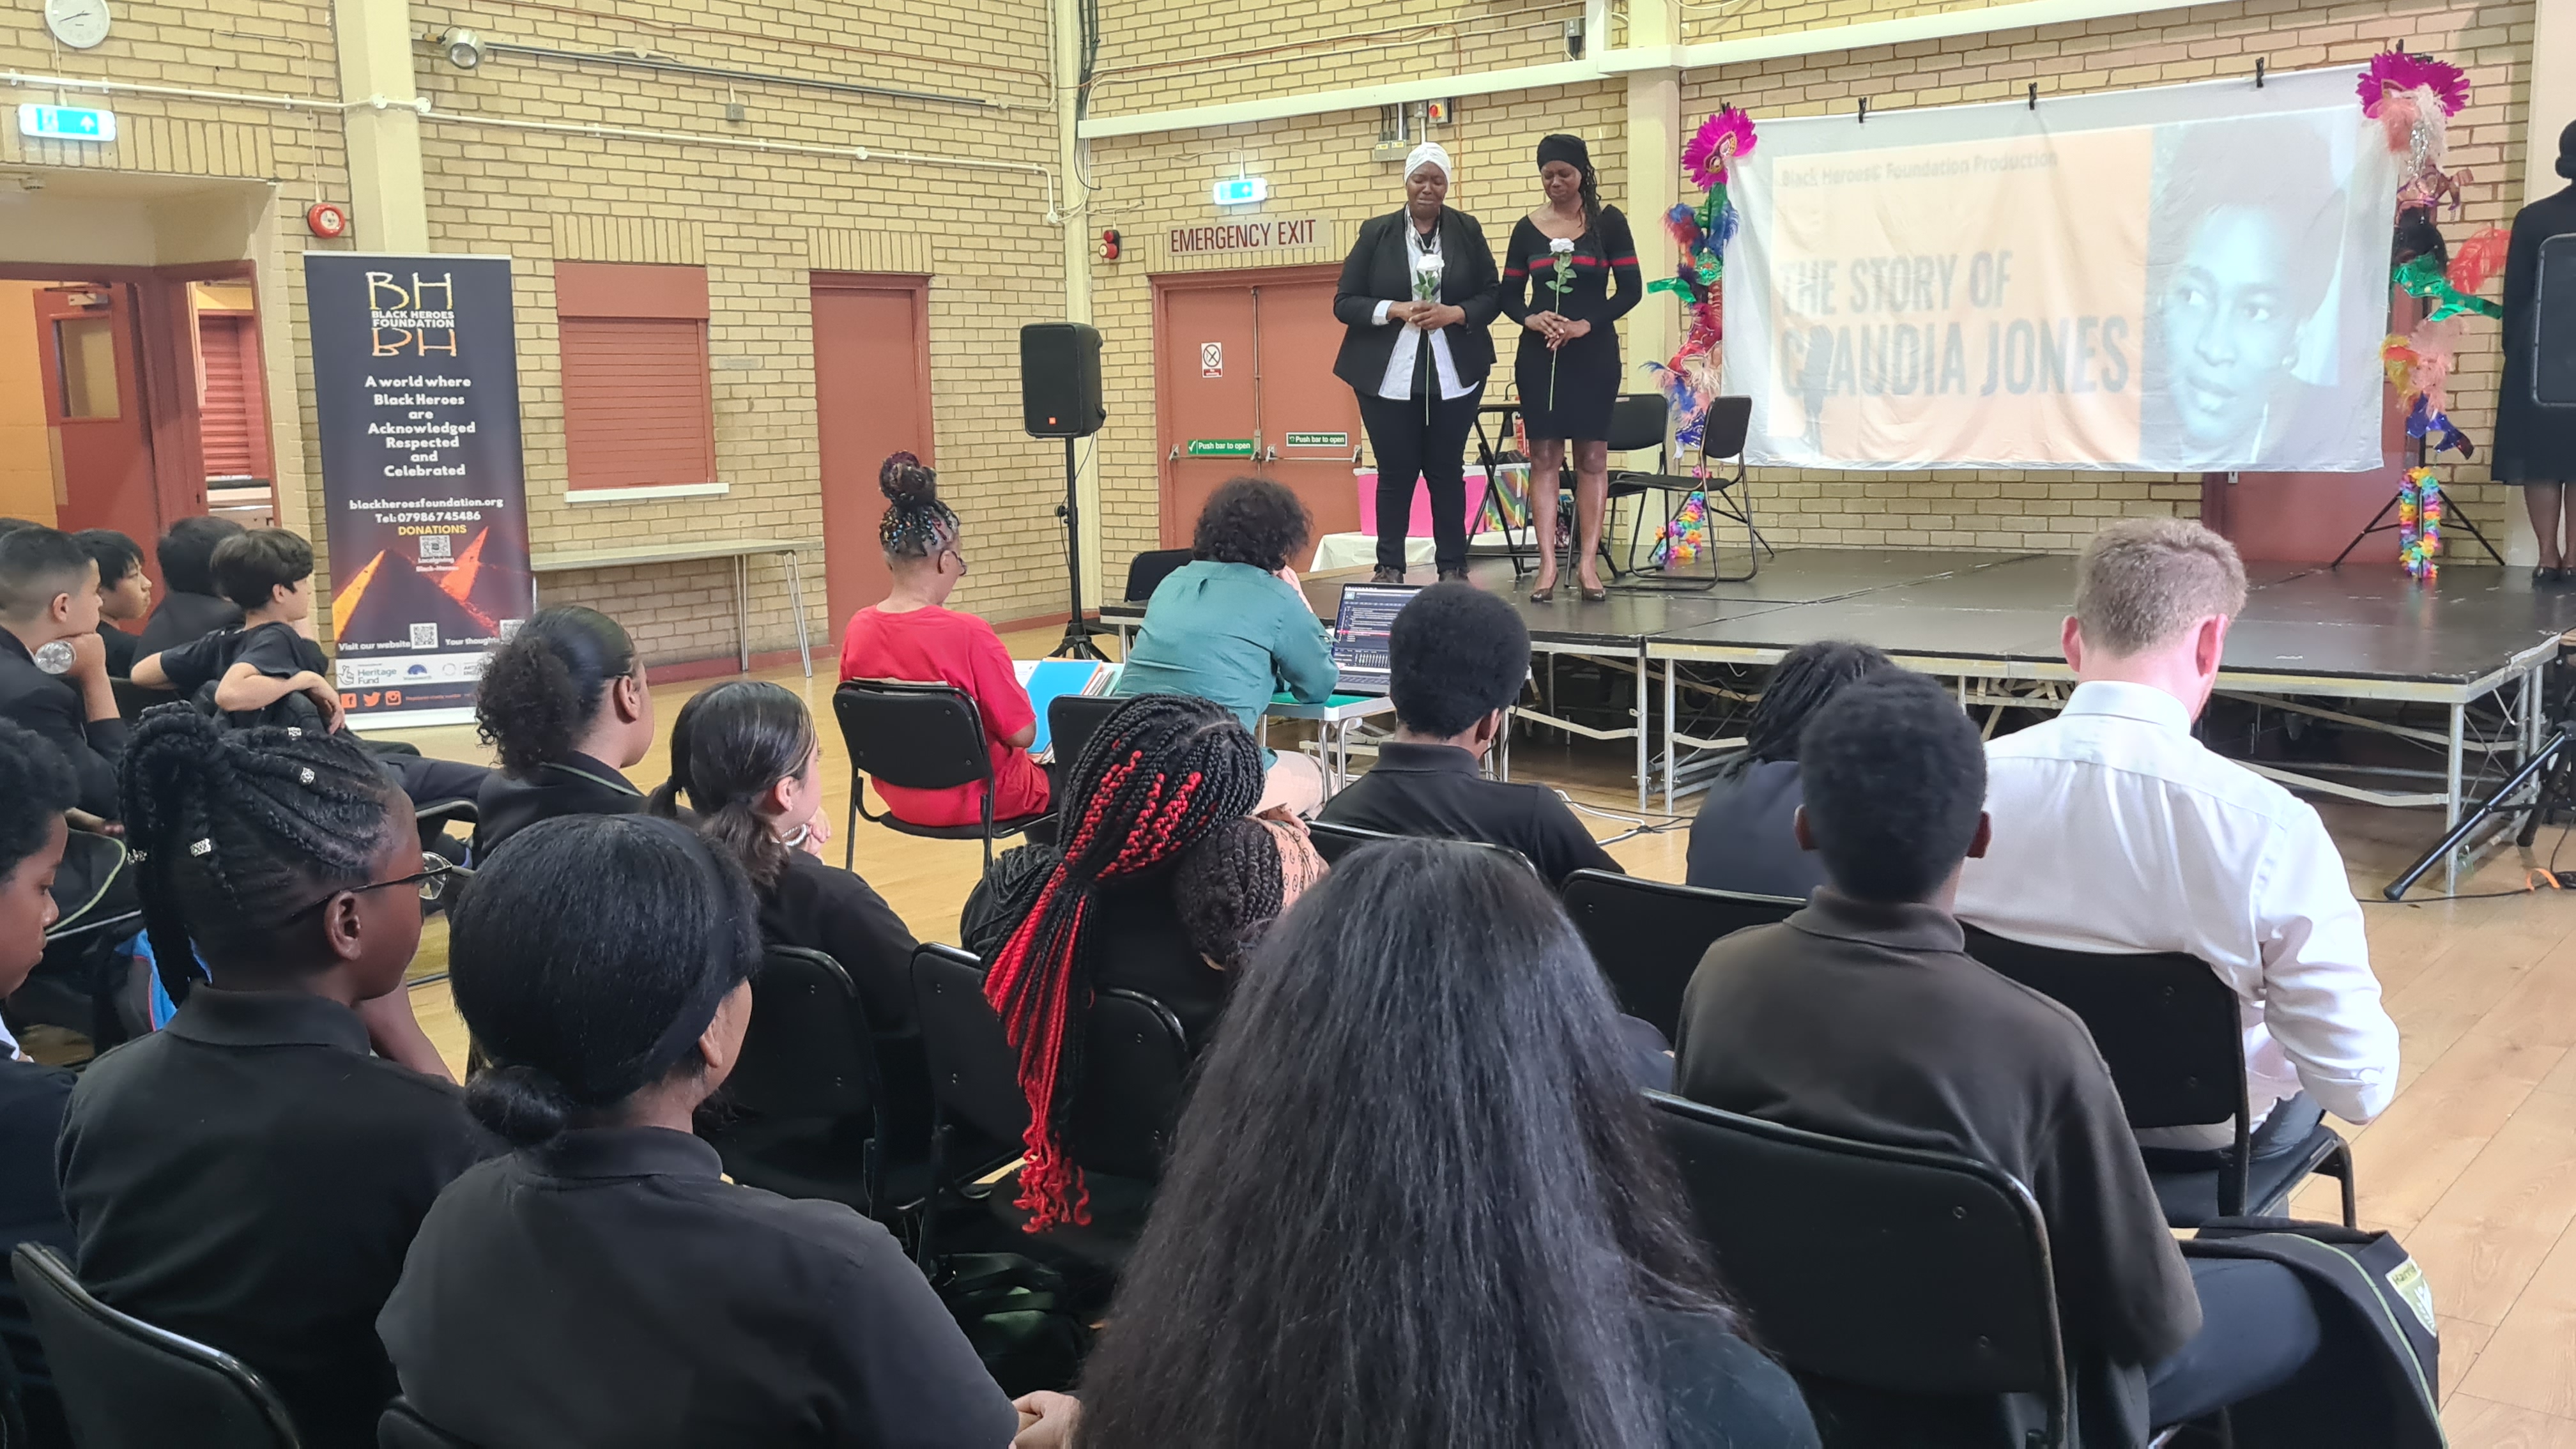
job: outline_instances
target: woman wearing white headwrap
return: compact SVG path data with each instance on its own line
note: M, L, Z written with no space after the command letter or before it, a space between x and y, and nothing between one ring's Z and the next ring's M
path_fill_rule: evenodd
M1440 579L1463 578L1467 566L1462 454L1495 353L1489 328L1500 309L1500 279L1492 253L1475 218L1445 206L1452 164L1443 147L1426 141L1407 157L1404 208L1365 222L1343 268L1333 310L1348 329L1333 371L1355 391L1378 471L1376 580L1400 582L1406 566L1406 529L1417 479L1430 484L1436 567Z

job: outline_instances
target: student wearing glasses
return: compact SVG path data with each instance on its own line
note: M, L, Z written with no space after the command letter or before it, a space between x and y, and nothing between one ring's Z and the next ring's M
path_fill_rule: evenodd
M441 894L456 871L421 851L409 802L359 745L343 736L270 728L227 731L188 710L162 710L142 722L124 759L123 794L148 935L179 1010L166 1029L107 1053L84 1072L71 1097L56 1160L82 1282L109 1305L242 1358L281 1394L307 1446L365 1449L395 1381L373 1326L429 1205L452 1178L500 1148L477 1127L412 1017L401 982L420 938L423 898Z
M839 678L949 684L975 701L985 730L993 771L993 818L999 820L1043 813L1051 801L1048 776L1027 753L1036 736L1036 713L995 630L980 617L944 606L967 572L957 515L938 498L935 472L907 451L887 457L880 471L880 487L889 501L879 533L892 584L883 603L854 613L845 632ZM974 825L981 821L979 787L972 784L934 791L877 784L889 812L909 824L928 827Z

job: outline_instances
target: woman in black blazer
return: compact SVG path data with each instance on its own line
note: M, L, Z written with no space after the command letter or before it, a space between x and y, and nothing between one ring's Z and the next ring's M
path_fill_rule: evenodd
M1426 141L1407 157L1405 208L1365 222L1342 270L1334 313L1348 328L1333 371L1354 388L1378 470L1376 582L1400 582L1406 566L1406 530L1417 478L1429 483L1438 575L1443 580L1466 576L1466 538L1462 454L1495 353L1489 329L1500 308L1500 274L1477 220L1445 206L1451 162L1442 146ZM1433 299L1418 301L1417 274Z

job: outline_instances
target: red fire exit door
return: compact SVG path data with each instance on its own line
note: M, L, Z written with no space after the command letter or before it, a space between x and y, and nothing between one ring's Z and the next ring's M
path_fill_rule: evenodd
M34 294L46 412L60 490L56 521L62 529L110 528L147 542L159 534L161 522L133 320L131 287L121 282L46 289Z
M1296 491L1314 517L1316 535L1356 530L1359 516L1352 470L1362 439L1355 396L1330 370L1344 331L1330 311L1339 269L1326 266L1156 277L1159 444L1163 459L1160 498L1161 541L1167 548L1187 545L1205 499L1226 479L1246 472L1275 479Z
M886 503L877 481L883 460L894 451L909 451L935 467L927 334L927 277L817 272L810 276L818 443L828 606L835 640L854 612L883 600L890 581L878 535Z

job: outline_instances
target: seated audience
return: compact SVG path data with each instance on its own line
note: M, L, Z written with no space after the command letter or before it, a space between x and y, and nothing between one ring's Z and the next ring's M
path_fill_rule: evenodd
M18 991L45 953L45 934L59 915L51 891L68 839L66 813L73 808L78 787L70 767L50 745L14 724L0 720L0 1000ZM75 1078L70 1072L27 1061L5 1029L0 1027L0 1257L29 1240L54 1248L70 1260L74 1240L54 1176L54 1150ZM0 1272L0 1347L15 1366L24 1408L40 1444L67 1444L69 1440L24 1306L9 1275Z
M671 776L649 799L651 814L675 816L684 793L698 829L744 867L759 899L761 935L769 943L824 951L850 973L875 1031L900 1031L912 1021L911 957L918 943L899 917L861 877L817 858L830 830L821 815L820 742L811 716L799 696L775 683L733 680L689 698L675 718L670 740Z
M889 500L878 534L892 581L885 601L851 616L841 654L840 678L949 684L975 701L985 731L993 773L993 817L1002 820L1041 814L1050 804L1049 777L1027 753L1037 734L1037 716L1008 654L991 625L974 614L949 610L944 604L967 573L957 516L936 495L936 474L907 451L886 458L880 474L880 487ZM974 826L982 820L979 787L972 785L930 791L878 783L874 782L888 812L908 823L925 827Z
M2044 1216L2070 1370L2085 1444L2145 1445L2148 1427L2179 1423L2286 1384L2319 1348L2318 1316L2294 1274L2274 1262L2185 1260L2168 1231L2114 1086L2082 1021L2063 1006L1970 959L1951 907L1963 863L1988 851L1986 762L1976 727L1933 679L1892 669L1850 686L1810 720L1798 746L1804 799L1793 826L1800 845L1820 855L1827 880L1787 922L1736 932L1711 946L1684 993L1674 1090L1716 1107L1846 1138L1951 1152L1995 1165L2028 1187ZM1818 1405L1830 1434L1840 1419L1851 1443L1891 1442L1887 1435L1940 1422L1937 1406L1833 1390ZM2008 1412L2030 1415L2035 1430L2039 1405L2015 1402Z
M1423 589L1397 613L1389 638L1390 693L1398 724L1394 740L1381 745L1373 768L1332 797L1318 818L1385 833L1481 841L1518 851L1553 885L1582 869L1623 872L1552 788L1484 779L1479 768L1506 726L1506 711L1519 697L1530 670L1529 634L1518 612L1504 599L1457 580Z
M453 994L469 1028L492 1059L467 1092L472 1111L517 1150L467 1171L436 1201L377 1324L409 1403L430 1422L484 1449L686 1449L714 1445L1002 1447L1016 1427L1010 1406L935 1293L886 1229L838 1202L788 1199L725 1182L716 1150L692 1134L693 1112L725 1081L745 1042L760 951L752 889L730 855L668 820L591 817L548 820L516 835L495 854L452 924Z
M1800 646L1788 652L1774 669L1752 711L1746 748L1719 769L1690 828L1686 880L1689 885L1753 894L1806 898L1824 879L1816 856L1798 849L1790 825L1801 800L1796 743L1807 720L1846 685L1893 664L1881 651L1866 645L1827 640Z
M1152 1213L1084 1373L1080 1408L1058 1394L1022 1400L1040 1419L1021 1440L1091 1448L1480 1444L1578 1449L1813 1449L1817 1433L1792 1379L1748 1344L1688 1224L1677 1180L1623 1069L1611 998L1572 924L1533 874L1493 852L1445 842L1403 841L1355 851L1258 949L1188 1100Z
M996 863L995 882L1010 863L1009 884L969 902L968 915L992 924L966 933L966 946L988 962L984 993L1000 1014L1016 1051L1031 1116L1019 1204L1035 1213L1033 1230L1085 1218L1080 1173L1065 1154L1062 1132L1081 1089L1081 1055L1064 1044L1081 1040L1094 992L1116 986L1149 996L1173 1010L1192 1049L1204 1048L1225 1002L1232 974L1210 967L1181 924L1175 901L1173 870L1222 823L1246 816L1261 795L1263 778L1256 743L1220 705L1189 695L1148 695L1111 712L1062 784L1066 826L1056 846L1021 846Z
M218 594L212 574L211 556L221 543L246 531L238 523L211 515L179 519L157 540L154 551L162 572L163 592L138 641L138 658L192 642L210 632L241 627L241 608Z
M395 1383L372 1327L424 1213L449 1179L492 1150L432 1052L419 1071L400 1063L427 1049L401 985L421 933L423 896L444 886L445 866L425 869L409 803L352 740L270 728L226 731L194 712L164 708L143 720L125 764L126 829L139 858L145 923L159 967L181 1004L167 1028L109 1052L87 1067L73 1093L57 1156L63 1199L77 1235L79 1278L107 1304L240 1357L280 1392L307 1446L364 1449ZM211 979L191 984L183 973L200 959ZM370 1055L370 1037L395 1061Z
M1290 560L1309 544L1312 519L1293 491L1266 479L1239 476L1217 488L1197 520L1192 561L1173 572L1156 588L1127 654L1115 692L1123 697L1159 693L1193 695L1222 704L1252 733L1277 692L1285 691L1304 704L1328 700L1337 676L1327 628L1306 601ZM1268 779L1258 808L1285 807L1298 816L1313 817L1327 785L1320 763L1299 753L1276 754L1263 750Z
M1959 918L2013 940L2086 952L2187 952L2208 964L2240 997L2254 1156L2297 1151L2328 1109L2350 1123L2368 1123L2389 1105L2399 1082L2399 1035L2385 1009L2342 857L2313 808L2282 786L2210 751L2193 737L2193 722L2213 691L2229 626L2247 595L2234 547L2194 521L2139 517L2097 533L2080 558L2075 613L2064 622L2063 652L2080 681L2058 717L1996 740L1987 747L1995 848L1962 878ZM2142 1145L2190 1152L2231 1146L2225 1125L2146 1131Z
M140 546L130 537L113 529L81 529L73 538L98 565L101 618L98 628L106 653L108 672L112 678L127 678L140 655L139 638L118 625L139 624L152 610L152 581L144 566Z
M473 848L477 861L528 824L567 814L640 814L647 799L622 773L645 758L654 744L654 716L646 673L625 630L606 615L580 605L541 609L511 638L495 648L480 683L476 705L478 735L496 750L501 765L481 786Z
M1236 970L1283 913L1329 872L1303 825L1293 819L1262 816L1223 821L1183 858L1173 878L1172 893L1187 940L1209 965L1221 970Z
M73 768L79 785L78 809L104 819L118 819L117 769L128 735L109 682L104 644L97 634L100 605L96 565L71 535L46 527L30 526L0 534L0 716L51 744ZM58 644L69 657L68 668L57 674L37 664L37 652Z

